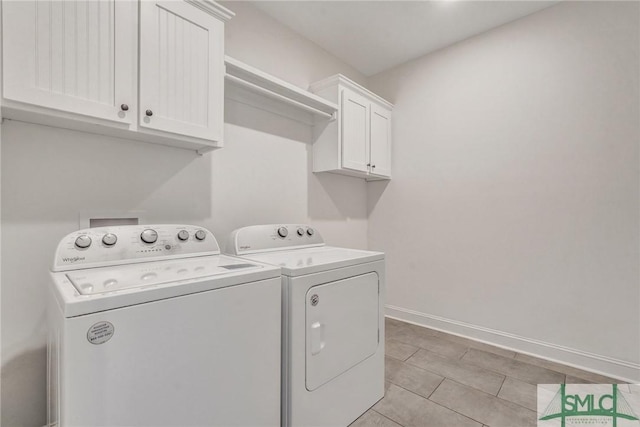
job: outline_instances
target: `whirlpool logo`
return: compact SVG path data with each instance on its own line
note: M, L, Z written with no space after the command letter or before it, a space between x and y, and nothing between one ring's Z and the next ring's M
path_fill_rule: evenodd
M76 256L74 257L68 257L62 258L62 261L66 263L74 263L80 261L84 261L85 259L85 257Z
M538 427L555 426L564 427L568 425L591 425L621 427L625 426L640 426L640 422L637 414L640 410L640 386L633 384L562 384L558 385L538 385Z

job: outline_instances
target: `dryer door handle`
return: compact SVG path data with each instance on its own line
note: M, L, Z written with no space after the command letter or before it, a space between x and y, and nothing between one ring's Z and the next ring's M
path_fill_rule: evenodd
M311 324L310 330L310 334L311 354L316 355L320 353L325 346L325 324L319 322L315 322Z

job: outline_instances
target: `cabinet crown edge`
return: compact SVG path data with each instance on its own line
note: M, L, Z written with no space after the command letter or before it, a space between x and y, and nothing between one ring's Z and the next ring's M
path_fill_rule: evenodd
M314 93L330 87L338 85L345 86L362 94L370 98L384 107L390 110L393 110L394 105L380 96L372 92L366 88L350 79L342 74L336 74L326 78L317 82L313 83L309 86L309 90Z
M223 21L226 22L235 16L234 12L215 2L211 0L185 0L185 2L191 4L209 14L214 16Z

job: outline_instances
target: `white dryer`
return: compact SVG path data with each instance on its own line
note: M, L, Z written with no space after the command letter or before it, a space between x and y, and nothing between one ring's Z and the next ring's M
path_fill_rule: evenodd
M185 225L107 227L82 230L67 235L58 246L53 267L50 306L50 336L48 350L48 425L64 427L108 426L275 426L280 424L280 375L281 285L279 268L221 255L215 237L206 229Z
M283 312L282 418L284 426L347 426L384 396L384 322L385 266L383 253L326 246L320 234L310 227L303 225L266 225L241 228L231 233L225 252L256 262L271 264L282 268Z

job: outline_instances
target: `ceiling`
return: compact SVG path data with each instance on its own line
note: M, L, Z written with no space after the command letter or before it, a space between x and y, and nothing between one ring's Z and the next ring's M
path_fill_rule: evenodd
M442 0L438 1L253 1L254 5L297 33L314 42L367 76L376 74L413 59L553 5L558 1L480 1Z

